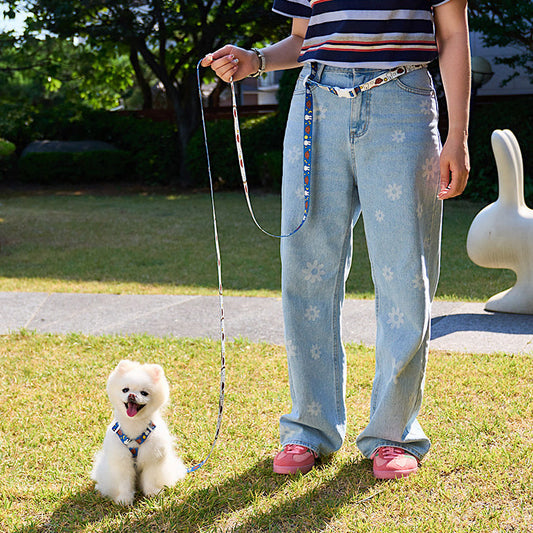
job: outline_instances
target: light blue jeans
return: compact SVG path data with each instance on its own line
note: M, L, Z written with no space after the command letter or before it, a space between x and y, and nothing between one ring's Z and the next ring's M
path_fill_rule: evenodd
M417 420L422 399L430 333L430 307L437 285L439 269L442 202L438 200L440 139L437 127L438 117L435 89L427 69L420 69L363 93L354 99L341 98L321 88L312 87L314 106L310 215L305 224L295 235L281 240L282 293L292 410L280 420L281 444L302 444L323 456L340 449L346 434L346 361L341 332L341 317L346 281L351 264L353 227L362 213L375 290L377 323L376 362L368 425L356 439L363 456L370 457L379 446L396 445L422 459L431 445ZM282 198L282 233L289 233L300 223L304 209L302 156L305 88L303 81L311 69L305 66L296 85L285 135ZM329 67L320 65L316 80L322 84L340 87L354 87L380 75L383 71Z

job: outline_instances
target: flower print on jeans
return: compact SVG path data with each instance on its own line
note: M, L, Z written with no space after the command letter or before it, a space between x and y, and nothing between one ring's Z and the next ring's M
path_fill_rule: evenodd
M387 314L389 318L388 317L387 323L390 324L393 329L399 329L402 325L404 322L404 313L401 312L399 308L395 307L393 307L391 312Z
M389 199L393 201L396 201L400 199L403 193L402 186L395 183L393 184L389 184L386 189L386 194Z
M307 320L315 322L320 316L320 311L317 306L310 305L312 306L307 307L305 311L304 316Z
M321 281L325 273L323 264L319 264L316 259L313 263L307 262L306 266L303 270L304 277L306 281L313 283Z

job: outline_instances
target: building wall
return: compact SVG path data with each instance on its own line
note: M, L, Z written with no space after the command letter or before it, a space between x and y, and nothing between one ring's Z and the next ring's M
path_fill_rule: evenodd
M514 71L506 65L500 65L495 62L495 57L508 57L516 54L518 50L510 46L505 48L497 47L484 47L481 36L478 32L471 32L470 36L471 56L480 56L488 60L491 64L494 75L490 81L479 89L477 93L480 96L503 96L533 94L533 87L526 73L522 71L520 75L516 77L502 88L501 82L511 75Z

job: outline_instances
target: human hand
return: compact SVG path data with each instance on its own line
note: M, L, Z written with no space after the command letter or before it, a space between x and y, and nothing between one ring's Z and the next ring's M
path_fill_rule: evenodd
M259 67L259 61L256 54L252 51L247 50L231 45L227 45L218 50L205 56L200 64L204 67L211 67L218 77L227 82L234 81L238 81L256 72Z
M470 169L469 156L467 142L467 136L463 134L449 134L440 156L440 190L438 194L438 199L443 200L459 196L464 190L466 186Z

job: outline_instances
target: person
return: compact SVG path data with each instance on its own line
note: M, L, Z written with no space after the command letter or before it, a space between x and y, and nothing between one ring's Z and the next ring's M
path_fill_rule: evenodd
M303 66L294 91L285 134L282 191L282 233L290 232L302 219L306 197L310 204L308 219L295 234L281 241L283 309L292 410L280 419L281 450L273 460L274 472L285 474L310 471L319 457L327 456L340 448L346 435L346 358L341 336L341 312L352 255L352 231L362 214L375 291L377 327L374 376L368 424L356 439L362 455L373 460L373 472L377 479L393 479L415 473L431 445L418 420L423 392L430 335L431 305L439 275L442 201L460 195L466 186L469 170L467 139L470 81L467 0L274 0L273 10L293 19L290 36L260 50L246 50L229 44L202 59L223 81L238 80L259 73ZM447 102L449 127L444 147L439 140L436 92L427 65L437 57ZM302 175L307 169L310 177L309 196L305 192Z

